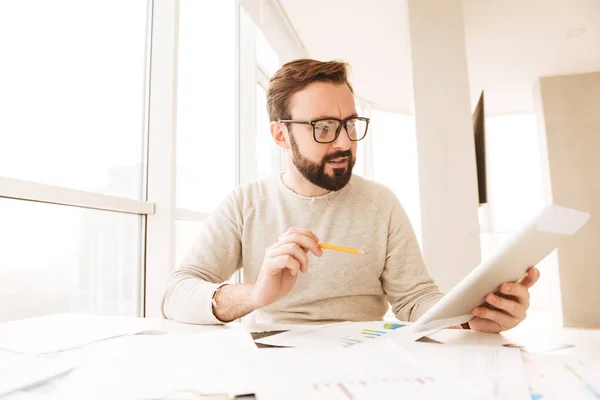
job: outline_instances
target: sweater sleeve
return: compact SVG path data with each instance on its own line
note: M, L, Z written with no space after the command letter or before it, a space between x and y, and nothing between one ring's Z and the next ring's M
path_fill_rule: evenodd
M412 226L403 208L395 195L390 194L390 201L392 205L388 225L387 249L384 269L381 277L383 289L387 295L395 316L402 321L415 321L444 296L429 275Z
M212 309L212 297L216 289L232 276L235 272L241 268L242 261L241 250L241 236L243 224L243 216L239 190L236 190L214 211L203 225L193 246L188 252L181 265L171 273L167 281L162 301L162 312L164 317L186 323L197 324L222 324L215 316Z

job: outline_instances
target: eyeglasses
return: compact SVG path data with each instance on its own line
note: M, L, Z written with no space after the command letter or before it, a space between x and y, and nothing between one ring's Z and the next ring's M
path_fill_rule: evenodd
M370 119L365 117L350 117L343 120L332 118L325 118L314 120L280 120L277 122L288 124L303 124L312 126L314 140L319 143L327 144L336 141L341 131L342 126L344 127L348 136L351 141L361 141L366 135Z

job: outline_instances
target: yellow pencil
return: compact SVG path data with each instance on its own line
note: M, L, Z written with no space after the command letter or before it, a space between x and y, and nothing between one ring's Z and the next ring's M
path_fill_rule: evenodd
M335 245L330 244L318 243L319 247L323 249L326 249L338 251L345 252L353 254L364 254L364 252L358 249L346 247Z

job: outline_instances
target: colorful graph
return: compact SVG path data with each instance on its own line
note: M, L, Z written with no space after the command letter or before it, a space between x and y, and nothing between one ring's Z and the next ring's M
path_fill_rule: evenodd
M382 327L377 329L362 329L360 332L359 338L341 338L340 343L343 347L347 347L355 345L363 342L369 339L374 339L384 335L390 331L406 326L402 324L392 323L383 323Z

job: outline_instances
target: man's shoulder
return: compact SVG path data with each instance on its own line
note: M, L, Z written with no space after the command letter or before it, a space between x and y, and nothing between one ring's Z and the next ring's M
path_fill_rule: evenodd
M399 202L398 199L392 190L385 185L357 175L353 175L351 183L353 194L356 198L360 199L380 208L385 208L390 207Z
M270 179L260 180L238 186L232 191L231 196L235 202L239 204L240 208L245 212L253 208L258 204L263 201L273 197L277 189L277 180L271 177Z

